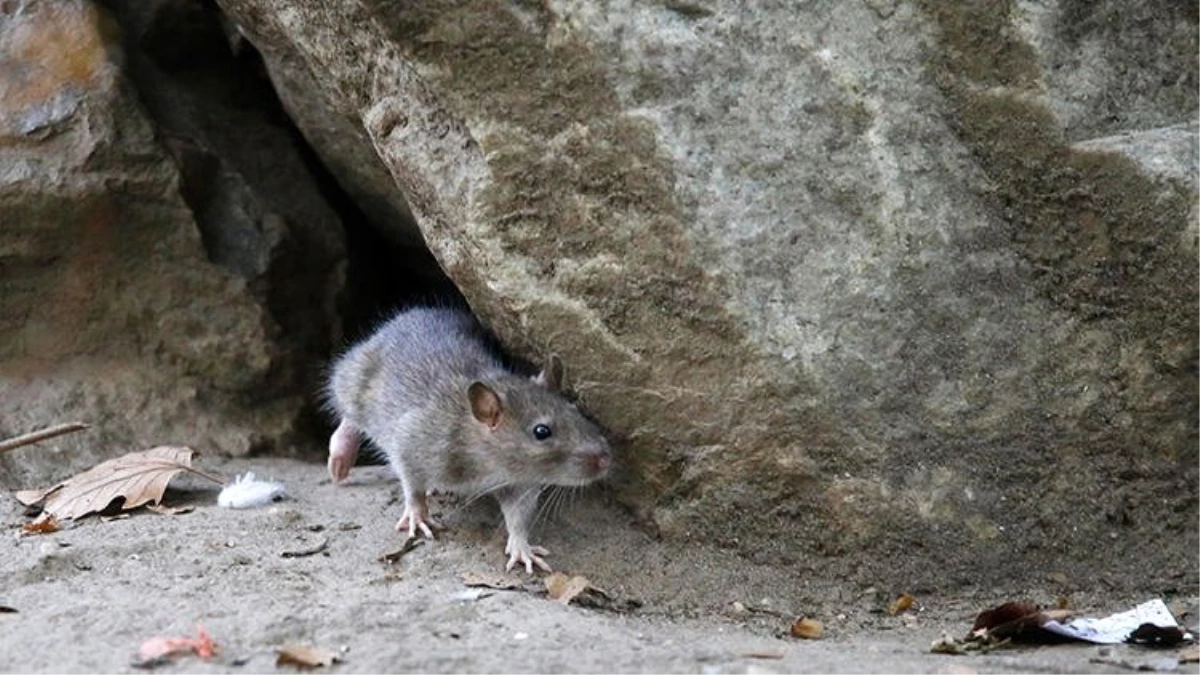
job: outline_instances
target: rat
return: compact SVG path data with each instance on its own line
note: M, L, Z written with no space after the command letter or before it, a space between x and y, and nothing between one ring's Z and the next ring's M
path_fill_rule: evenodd
M510 371L489 347L484 330L469 312L445 307L416 307L398 312L371 335L345 352L333 365L326 395L339 423L330 439L328 469L335 484L347 478L363 440L368 439L379 449L402 484L406 508L395 529L434 538L426 497L429 490L463 493L473 498L491 492L499 502L508 533L506 571L521 564L530 575L534 567L550 573L546 548L530 545L528 537L540 493L547 486L583 486L605 477L612 463L612 452L603 432L560 393L564 371L560 360L552 355L540 373L532 378Z

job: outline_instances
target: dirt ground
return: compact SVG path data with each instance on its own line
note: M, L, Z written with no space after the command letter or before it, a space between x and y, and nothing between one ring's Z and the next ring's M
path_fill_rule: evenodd
M85 518L55 534L18 537L25 510L11 498L0 505L0 521L11 534L0 561L0 605L17 611L0 614L0 670L7 672L134 672L138 646L152 636L190 634L201 624L221 648L212 662L189 657L156 667L156 672L274 672L276 646L301 643L339 650L342 660L332 672L678 672L723 673L828 672L1126 672L1140 668L1199 673L1197 663L1178 663L1179 650L1072 645L1014 648L964 656L932 655L929 644L944 633L962 637L979 611L1012 598L995 589L956 590L951 596L917 592L918 607L894 617L884 611L897 589L840 588L837 580L753 565L729 549L655 540L601 493L581 493L558 504L535 528L534 542L549 547L555 569L585 576L615 599L612 610L562 605L545 597L540 578L527 579L519 590L471 589L462 582L466 572L501 577L503 538L499 511L490 500L464 504L449 497L437 497L433 512L448 528L392 565L377 560L402 544L392 527L399 515L398 486L383 467L357 467L347 485L333 486L321 465L274 458L199 460L196 465L231 476L249 469L286 485L291 498L259 509L231 510L216 506L217 488L187 475L174 479L166 504L195 506L194 512L171 516L139 510L124 519ZM1150 597L1120 597L1073 593L1071 605L1096 616L1122 610ZM784 635L793 616L808 615L824 624L825 639L801 640ZM1165 598L1194 630L1198 598ZM1031 589L1029 600L1052 603L1050 591Z

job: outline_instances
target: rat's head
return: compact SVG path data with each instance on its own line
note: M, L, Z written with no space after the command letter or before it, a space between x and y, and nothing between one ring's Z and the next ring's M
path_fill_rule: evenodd
M605 477L612 463L612 452L599 427L582 415L576 407L561 396L562 366L557 357L551 357L542 373L533 379L512 375L488 381L473 381L467 392L472 413L486 439L485 445L497 453L492 459L507 472L514 482L569 486L584 485Z

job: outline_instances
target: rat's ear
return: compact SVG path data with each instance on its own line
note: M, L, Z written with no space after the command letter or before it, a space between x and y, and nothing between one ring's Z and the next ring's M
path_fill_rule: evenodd
M554 392L562 391L565 369L561 360L557 354L551 353L547 358L544 366L541 372L534 378L534 382Z
M503 406L499 396L496 392L484 383L477 381L471 384L468 389L468 394L473 415L478 421L486 425L491 429L495 429L500 424L503 412Z

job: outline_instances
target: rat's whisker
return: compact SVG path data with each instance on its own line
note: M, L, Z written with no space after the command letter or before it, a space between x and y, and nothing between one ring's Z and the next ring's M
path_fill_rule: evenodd
M498 484L486 486L475 491L468 495L464 500L460 508L465 508L481 498L494 493L508 486L506 483L500 483Z
M533 525L535 526L541 522L549 520L548 516L557 497L559 486L547 485L542 488L546 497L540 500L535 515Z

